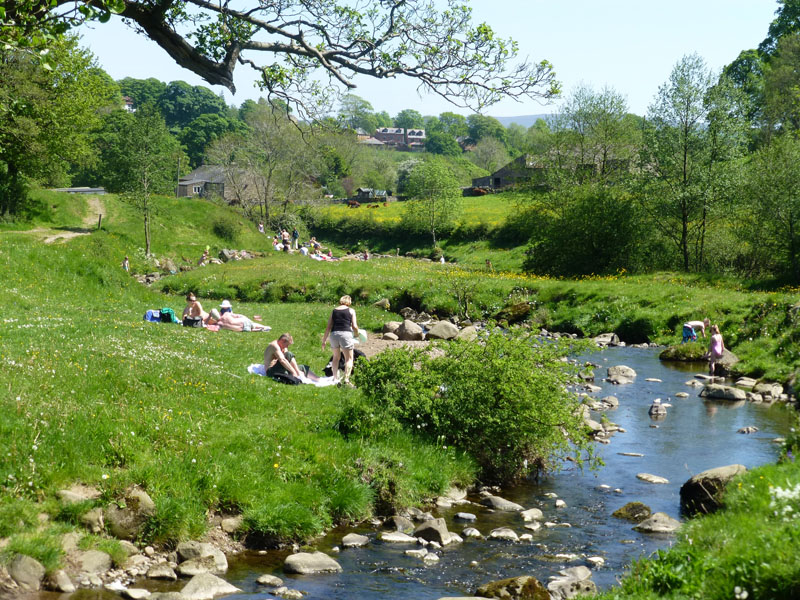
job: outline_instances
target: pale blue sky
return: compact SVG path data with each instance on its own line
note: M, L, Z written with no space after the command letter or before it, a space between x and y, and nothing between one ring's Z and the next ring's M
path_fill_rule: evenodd
M763 39L778 7L775 0L547 0L472 0L475 22L488 22L499 35L519 41L521 55L536 61L546 59L551 61L566 93L582 82L598 89L608 85L627 97L630 111L644 115L660 84L666 80L672 67L683 55L698 52L715 71L734 60L741 50L756 47ZM163 81L183 80L193 85L205 85L218 93L223 90L229 104L239 105L246 99L261 96L247 70L240 65L237 70L235 97L219 86L212 87L192 73L176 65L157 45L134 33L118 21L82 30L84 44L97 55L102 66L114 79L154 77ZM376 81L363 78L353 92L371 102L376 111L386 110L392 116L407 107L429 115L451 110L467 114L434 95L418 96L414 84L399 78L394 81ZM521 102L506 100L485 111L492 116L508 116L554 112L558 105L543 106L532 100Z

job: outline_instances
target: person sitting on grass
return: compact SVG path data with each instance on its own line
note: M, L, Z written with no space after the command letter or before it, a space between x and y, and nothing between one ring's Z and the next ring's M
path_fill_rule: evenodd
M689 341L697 341L697 335L696 331L699 329L704 339L705 337L705 331L707 327L709 327L710 322L708 318L706 318L702 321L696 320L687 322L683 324L682 339L682 343L685 343Z
M270 331L271 327L255 323L247 317L243 315L232 312L232 306L229 300L225 300L221 303L219 312L220 316L215 322L220 328L240 332L253 332Z
M201 304L197 299L194 293L190 292L186 297L187 304L183 311L183 320L188 318L193 319L200 318L204 324L208 321L209 313L205 312Z
M272 377L284 375L290 375L298 378L305 377L312 381L319 381L319 377L311 371L307 365L298 365L294 355L288 348L293 344L293 337L288 333L284 333L277 339L271 342L264 351L264 366L266 375Z

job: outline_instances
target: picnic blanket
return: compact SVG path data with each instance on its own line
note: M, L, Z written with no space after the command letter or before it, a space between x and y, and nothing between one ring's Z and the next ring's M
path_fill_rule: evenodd
M333 377L322 377L316 382L309 379L304 376L299 377L303 384L310 384L319 387L326 387L335 385ZM263 363L255 363L248 366L247 371L252 374L262 376L266 376L265 368Z

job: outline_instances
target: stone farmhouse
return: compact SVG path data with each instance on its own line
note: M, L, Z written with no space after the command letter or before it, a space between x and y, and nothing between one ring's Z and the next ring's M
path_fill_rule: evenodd
M218 166L203 165L179 179L177 193L177 197L199 197L206 198L212 195L225 198L225 174L223 168Z
M419 151L423 151L425 147L426 134L424 129L412 129L383 127L376 129L372 137L381 142L386 146L403 150Z

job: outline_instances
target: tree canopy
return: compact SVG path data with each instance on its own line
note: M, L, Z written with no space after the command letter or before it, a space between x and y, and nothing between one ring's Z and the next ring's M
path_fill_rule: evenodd
M329 106L335 91L354 89L356 75L387 79L401 75L417 81L421 90L438 94L455 104L479 110L506 97L549 98L559 91L551 63L518 61L518 47L514 40L499 38L488 24L474 24L470 7L460 0L448 0L443 8L433 0L369 0L355 4L342 0L263 0L249 7L203 0L90 0L82 4L71 0L26 0L5 5L0 13L0 38L13 45L30 47L45 46L50 38L91 20L107 21L114 12L164 49L178 63L211 83L235 91L233 76L237 66L251 67L259 74L259 85L272 98L278 98L305 111L321 105Z

